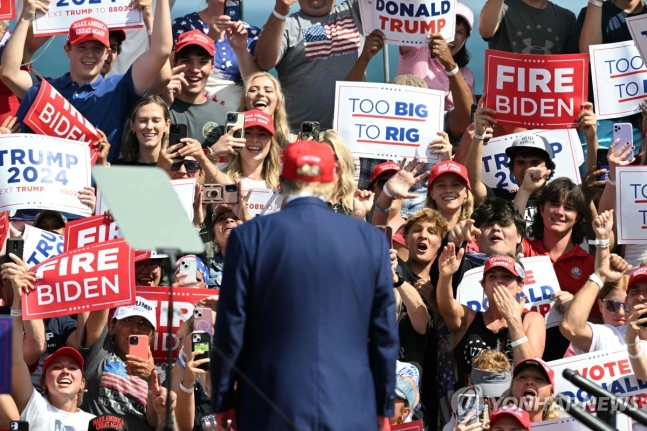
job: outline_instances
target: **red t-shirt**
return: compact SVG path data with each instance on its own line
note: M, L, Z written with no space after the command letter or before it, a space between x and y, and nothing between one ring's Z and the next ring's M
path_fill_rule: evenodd
M584 284L588 278L595 270L595 258L588 253L577 244L575 244L574 248L569 252L562 255L556 261L551 258L561 290L571 292L574 296ZM545 248L541 239L537 239L530 241L525 237L522 242L525 257L540 256L550 256L549 251ZM590 315L592 317L602 318L598 306L594 306Z

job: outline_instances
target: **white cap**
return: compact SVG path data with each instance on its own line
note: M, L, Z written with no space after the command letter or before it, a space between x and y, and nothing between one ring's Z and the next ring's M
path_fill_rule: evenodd
M510 158L518 151L528 148L533 148L541 150L547 153L548 157L552 160L554 157L552 149L550 144L547 139L541 136L533 134L524 134L516 138L512 143L512 145L505 150L506 154Z
M149 322L156 330L156 317L155 308L151 302L137 295L135 304L126 306L118 307L113 316L114 319L121 320L130 317L139 316L149 321Z

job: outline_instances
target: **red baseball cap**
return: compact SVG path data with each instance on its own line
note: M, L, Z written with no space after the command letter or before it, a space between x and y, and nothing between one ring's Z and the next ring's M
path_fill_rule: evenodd
M261 127L267 131L272 135L275 133L273 124L273 120L272 116L263 112L259 110L251 110L245 112L245 128L257 127Z
M400 170L400 165L392 161L388 161L378 165L374 167L370 179L370 183L368 187L370 189L374 184L377 179L383 175L388 174L391 176L396 173Z
M281 175L285 180L292 181L317 182L325 183L334 181L335 167L335 159L331 148L327 145L312 141L298 141L287 146L283 153L283 166ZM319 169L309 173L304 172L302 169L306 164Z
M175 50L176 53L180 52L183 49L191 45L195 45L199 46L203 48L213 57L215 53L214 40L207 36L203 31L199 30L192 30L181 34L176 41Z
M523 428L530 430L531 428L531 424L529 414L527 411L521 409L517 406L513 404L502 407L494 411L490 416L489 422L491 428L497 420L503 417L511 417L517 420L521 424Z
M83 371L84 365L84 360L80 353L75 349L71 347L66 346L58 349L53 353L45 358L42 369L42 373L44 374L51 363L58 358L62 356L68 356L75 360L78 364L82 372Z
M487 273L491 269L498 267L504 268L510 272L514 275L522 279L526 278L525 277L525 272L522 266L513 258L509 256L505 255L497 255L491 257L486 261L483 273Z
M106 24L99 20L92 18L83 18L85 19L78 20L72 23L69 29L67 41L72 45L77 45L89 41L95 41L100 43L110 49L109 38L109 30Z
M466 187L471 191L471 185L469 181L466 167L456 162L448 160L435 164L432 169L428 181L428 188L430 188L433 182L439 177L444 174L449 173L453 173L460 176L464 181L466 183Z
M632 271L629 276L629 279L627 283L627 291L637 282L641 280L647 279L647 266L641 266Z
M534 357L536 358L527 359L520 362L514 367L513 374L513 380L520 372L529 367L534 367L539 369L544 372L546 376L549 380L552 388L552 392L555 393L555 381L554 379L555 375L553 370L539 357Z

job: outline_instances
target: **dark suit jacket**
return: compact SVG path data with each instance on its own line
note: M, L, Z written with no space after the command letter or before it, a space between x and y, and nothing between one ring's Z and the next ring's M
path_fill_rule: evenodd
M376 430L378 415L392 416L394 407L395 364L399 346L388 246L382 233L370 225L333 212L319 198L305 197L290 202L278 213L257 218L234 229L228 241L221 292L218 306L211 366L212 386L212 407L216 413L236 408L240 430L292 430L296 424L297 430ZM271 406L230 365L231 360L276 407ZM237 392L233 390L233 381L238 381Z

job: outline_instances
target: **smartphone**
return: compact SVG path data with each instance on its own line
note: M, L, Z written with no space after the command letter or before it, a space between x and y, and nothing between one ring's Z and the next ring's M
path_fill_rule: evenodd
M194 333L191 335L192 339L192 351L198 351L203 352L195 357L195 361L196 361L210 357L210 353L211 335L207 333ZM210 367L208 361L207 363L200 365L199 368L208 371Z
M24 239L20 238L8 238L6 244L6 254L12 253L18 257L23 261ZM11 259L10 262L14 262Z
M242 11L241 4L241 0L226 0L225 5L224 14L230 17L232 22L241 20L242 16L241 11Z
M378 225L377 228L383 232L387 239L390 248L392 248L392 240L393 234L392 227L384 225Z
M203 184L202 189L202 202L206 204L213 203L218 204L223 202L223 186L219 184Z
M197 261L195 255L188 255L190 256L185 256L179 260L179 266L177 272L181 272L187 274L180 277L177 281L194 280L197 282ZM197 287L197 283L196 285L186 285L183 287Z
M13 431L29 431L29 423L26 421L11 421L10 424L10 430Z
M244 113L238 112L228 112L226 119L226 126L225 131L228 132L232 129L238 130L232 134L234 138L244 138L244 131L245 117ZM236 152L240 152L243 148L235 148Z
M169 131L169 147L180 143L180 140L188 137L188 126L184 124L171 124Z
M147 360L149 355L149 349L148 336L142 335L129 335L129 344L128 353L129 355L138 357L142 359Z
M599 176L598 179L604 181L608 179L608 174L609 166L607 158L608 153L609 149L597 149L597 170L602 169L607 169L607 173L605 173Z
M456 416L457 423L461 423L473 412L472 416L470 418L466 423L466 425L471 425L477 423L480 415L478 402L479 398L477 394L459 394L457 401L457 411L455 412Z
M618 145L617 143L618 148L627 143L629 143L629 147L633 146L633 129L631 123L614 123L613 128L613 140L619 140ZM624 160L633 161L634 157L633 152ZM615 151L615 145L612 150Z
M307 140L311 138L315 141L319 141L320 130L320 126L319 122L307 121L301 122L301 127L300 132L301 140Z
M213 313L212 309L207 307L196 307L193 312L194 322L193 327L195 331L202 331L212 335L214 330L212 317Z

